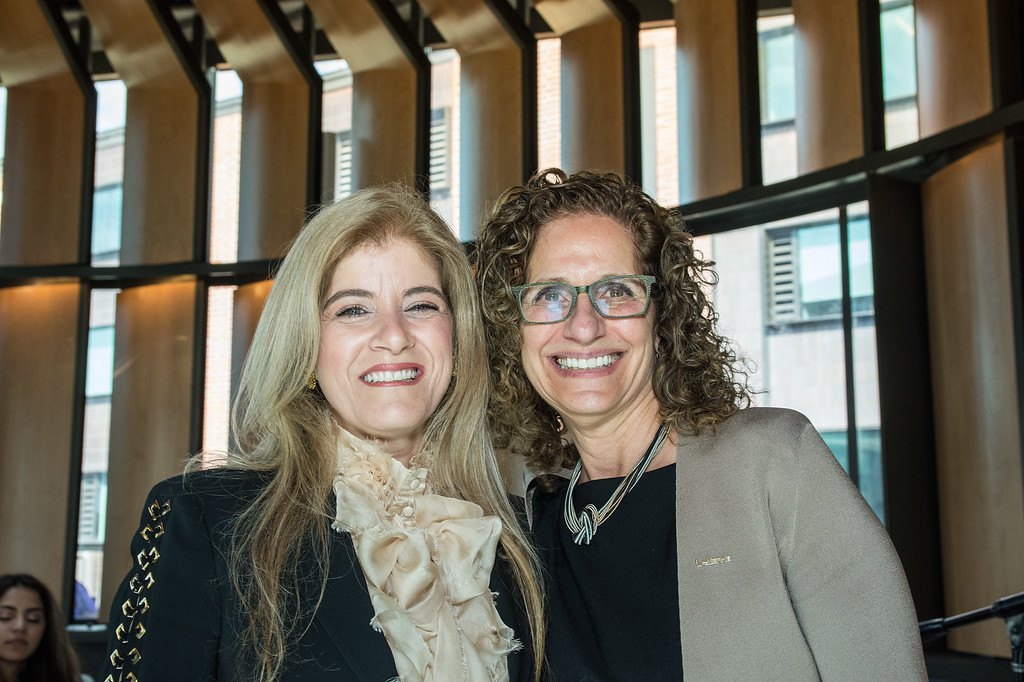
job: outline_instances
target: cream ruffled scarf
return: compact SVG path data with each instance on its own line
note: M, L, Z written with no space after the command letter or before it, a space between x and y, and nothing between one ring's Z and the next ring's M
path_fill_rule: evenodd
M334 484L337 501L337 514L333 529L350 532L358 559L366 579L375 615L370 624L384 635L391 649L401 682L464 680L508 680L507 655L521 647L512 630L501 621L488 586L502 527L500 518L485 515L475 503L433 494L423 455L414 456L408 469L377 445L357 438L339 428L338 471Z

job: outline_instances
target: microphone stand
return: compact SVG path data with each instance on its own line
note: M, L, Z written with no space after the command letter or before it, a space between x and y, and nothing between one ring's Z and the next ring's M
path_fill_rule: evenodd
M922 640L926 642L945 635L952 629L991 618L998 617L1004 619L1011 648L1011 668L1017 682L1024 682L1024 591L999 599L990 606L977 609L946 618L938 618L922 621L919 625Z

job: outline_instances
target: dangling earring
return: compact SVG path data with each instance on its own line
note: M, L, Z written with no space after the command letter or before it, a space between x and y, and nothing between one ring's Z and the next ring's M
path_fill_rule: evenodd
M563 421L560 415L556 413L555 417L556 423L557 432L561 434L565 432L565 426Z
M314 371L309 377L306 383L306 388L311 391L315 390L318 384L317 379L315 372Z
M453 378L457 376L458 370L458 361L457 356L453 356L453 365L451 374Z

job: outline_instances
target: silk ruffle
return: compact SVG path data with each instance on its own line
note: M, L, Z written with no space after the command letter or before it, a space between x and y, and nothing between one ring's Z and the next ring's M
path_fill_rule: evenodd
M334 482L338 510L333 529L350 532L358 560L365 576L375 615L370 625L385 635L392 652L402 682L453 680L508 680L507 655L520 646L497 612L489 584L502 527L500 518L485 515L476 503L432 494L427 468L418 465L415 457L408 469L375 444L360 440L341 430L338 451L339 473Z

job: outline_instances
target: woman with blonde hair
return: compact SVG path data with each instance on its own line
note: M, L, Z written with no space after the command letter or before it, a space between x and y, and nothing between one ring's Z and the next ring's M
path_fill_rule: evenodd
M540 679L543 634L542 601L534 558L503 489L487 425L487 369L474 284L463 246L418 194L391 186L364 190L320 212L299 234L276 275L244 366L233 415L236 448L224 466L163 481L151 492L131 548L134 564L111 607L111 679L454 680Z

